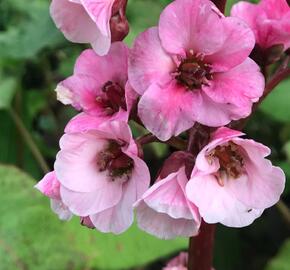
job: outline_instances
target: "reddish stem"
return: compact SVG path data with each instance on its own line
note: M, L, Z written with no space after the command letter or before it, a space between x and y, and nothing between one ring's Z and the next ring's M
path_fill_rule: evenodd
M195 237L190 237L189 248L188 270L212 270L213 256L214 243L216 224L208 224L203 221L202 222L199 234Z
M228 1L224 0L212 0L213 3L217 6L219 10L223 13L225 12L226 2Z

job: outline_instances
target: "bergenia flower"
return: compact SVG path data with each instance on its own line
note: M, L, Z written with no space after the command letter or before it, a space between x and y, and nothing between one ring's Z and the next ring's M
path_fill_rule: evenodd
M262 49L266 49L271 47L275 45L283 45L285 52L290 46L290 8L286 0L261 0L260 3L256 4L245 2L243 1L239 2L233 6L231 11L231 15L238 17L242 19L251 27L255 34L256 42Z
M168 140L171 136L175 136L192 127L196 121L202 124L215 127L227 124L231 121L246 117L250 114L253 102L257 102L264 90L264 79L257 64L248 57L255 44L254 34L248 26L241 19L230 17L223 17L211 1L203 0L176 0L167 6L161 15L158 27L151 28L138 36L129 57L129 80L133 88L142 96L139 105L139 115L147 129L161 140Z
M127 2L127 0L52 0L50 11L52 17L56 25L63 33L68 40L78 43L90 43L97 54L104 55L108 53L111 43L111 42L123 40L124 37L128 34L129 28L125 13Z
M122 120L127 121L133 103L136 96L127 81L127 68L128 48L123 43L119 42L113 44L109 52L106 56L99 56L92 50L85 50L79 57L76 62L73 75L59 84L56 89L57 95L59 100L66 105L70 104L78 110L82 111L97 118L101 123L110 120Z
M167 239L175 238L180 236L189 237L197 235L199 230L201 219L197 207L186 198L185 192L185 188L189 178L191 171L188 173L188 168L186 168L186 159L192 160L192 158L187 154L183 152L176 152L167 160L156 182L142 197L135 205L138 225L141 229L160 238ZM173 165L175 168L171 169Z
M60 195L60 184L56 177L55 173L54 171L47 174L46 174L42 180L35 186L41 193L49 198L50 198L51 207L53 211L54 212L58 215L61 220L70 220L73 215L69 210L68 208L63 202Z
M231 227L242 227L250 224L263 213L264 209L268 208L277 203L283 191L285 183L285 176L283 172L280 168L273 166L269 160L264 158L270 154L270 149L263 145L252 140L240 138L243 133L226 128L219 128L213 135L210 143L201 150L197 157L194 169L191 178L186 187L187 197L197 206L202 217L207 223L216 223L218 222Z
M94 227L103 232L112 232L117 234L126 230L133 223L133 204L139 199L148 188L150 181L149 171L145 163L138 156L138 149L132 137L129 127L125 122L111 121L90 129L81 125L79 131L74 127L75 133L68 133L63 136L60 141L60 151L57 155L55 165L55 172L60 184L60 195L63 202L73 214L85 218L82 222L90 221Z

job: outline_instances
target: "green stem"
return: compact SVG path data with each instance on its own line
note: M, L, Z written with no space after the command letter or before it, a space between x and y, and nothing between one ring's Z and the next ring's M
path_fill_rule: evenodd
M43 171L45 173L49 172L50 171L49 167L32 137L28 130L26 128L23 122L16 112L12 109L10 109L9 112L19 132L22 136L22 137L29 148L35 159L36 160Z

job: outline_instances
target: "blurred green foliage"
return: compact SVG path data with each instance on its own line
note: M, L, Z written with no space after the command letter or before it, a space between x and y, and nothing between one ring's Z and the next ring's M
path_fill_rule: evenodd
M75 115L75 111L58 103L53 90L58 82L71 74L75 60L79 54L87 46L68 43L55 27L49 16L49 0L5 0L0 2L0 164L13 164L22 169L25 173L13 167L1 165L0 171L0 270L31 269L61 270L66 269L160 269L168 256L186 248L186 240L180 239L173 241L160 241L139 231L135 226L126 233L120 236L105 235L79 226L78 219L68 223L62 223L50 211L47 200L32 188L37 179L41 178L43 174L13 123L9 112L11 108L20 115L25 125L49 164L52 168L55 155L58 150L58 141L68 120ZM217 234L215 264L216 270L286 270L290 269L290 254L289 235L289 230L276 209L272 208L250 227L238 230L219 226ZM271 147L272 151L271 160L283 168L287 176L287 185L282 199L289 205L290 180L290 116L288 107L290 103L290 81L288 80L277 87L262 105L247 126L246 131L249 136ZM171 0L129 0L127 15L131 25L131 31L126 41L130 46L137 34L157 24L160 12ZM164 145L154 144L145 147L145 158L154 176L161 164L161 159L168 155L171 149ZM133 126L134 136L145 133L137 126ZM228 15L231 7L237 0L229 0L226 11Z

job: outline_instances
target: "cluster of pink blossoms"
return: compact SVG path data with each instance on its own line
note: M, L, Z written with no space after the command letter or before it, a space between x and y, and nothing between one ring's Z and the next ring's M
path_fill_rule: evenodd
M64 220L79 215L82 225L105 232L122 233L132 225L135 211L138 225L142 230L161 238L168 239L180 236L189 237L198 235L202 219L208 223L219 223L232 227L241 227L249 225L267 209L277 203L284 189L285 177L283 171L265 158L271 153L269 148L250 139L244 139L242 133L225 126L232 122L249 116L255 103L263 96L265 80L257 63L249 57L256 44L265 49L278 45L285 51L290 47L290 10L286 0L263 0L257 5L241 2L232 7L232 17L225 17L212 2L205 0L175 0L165 8L161 14L158 26L150 28L137 37L131 50L121 40L128 34L128 24L125 14L127 0L52 0L51 14L56 24L68 39L74 42L90 43L93 49L87 49L77 59L73 75L58 84L56 90L58 99L64 104L73 106L80 113L69 122L60 141L60 150L56 157L54 171L46 175L36 187L51 200L52 209ZM183 138L188 134L190 147L173 152L164 162L155 181L151 181L149 170L143 159L142 140L134 140L128 121L134 121L144 126L156 141L165 142L182 134ZM192 142L191 134L203 138Z

